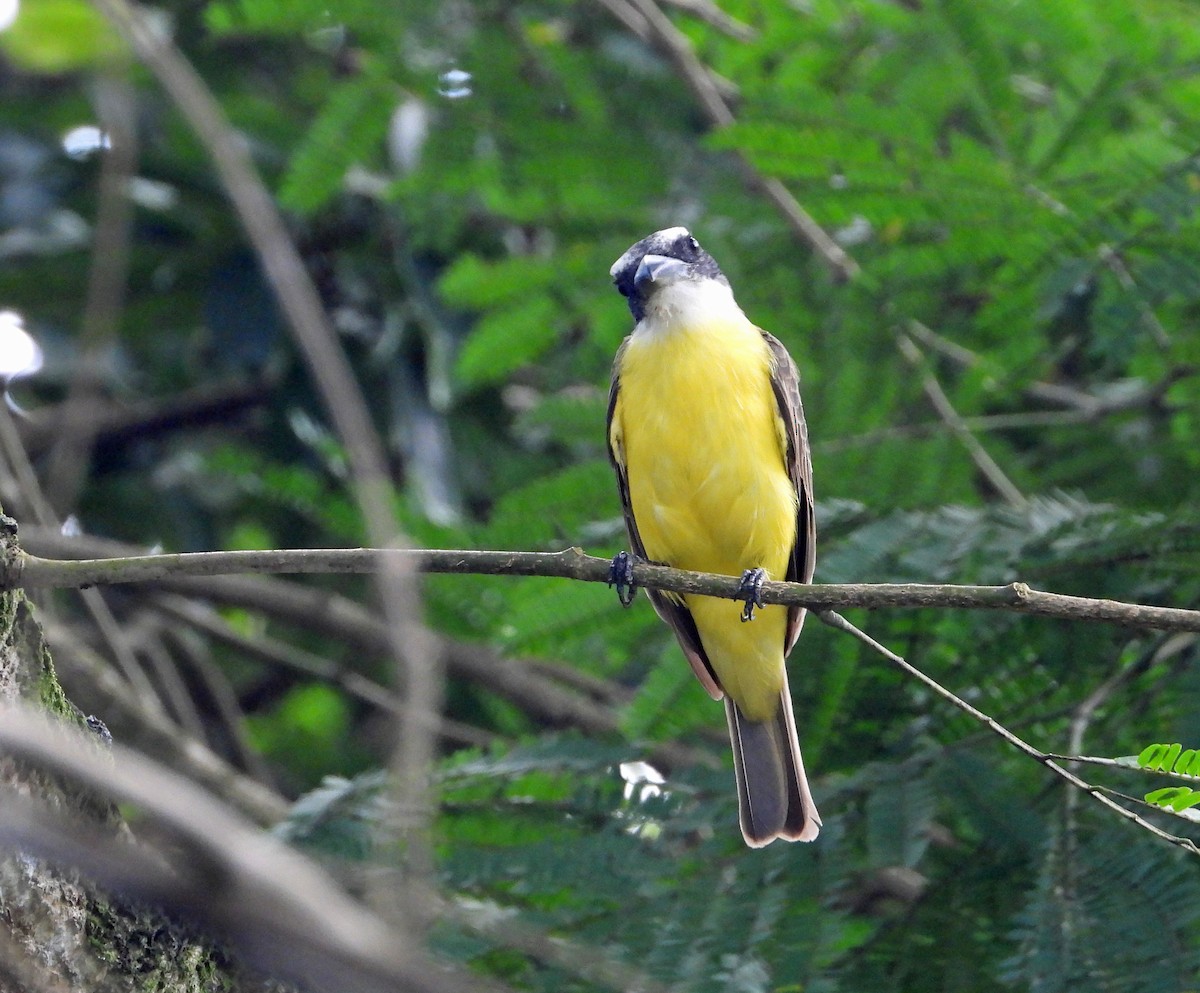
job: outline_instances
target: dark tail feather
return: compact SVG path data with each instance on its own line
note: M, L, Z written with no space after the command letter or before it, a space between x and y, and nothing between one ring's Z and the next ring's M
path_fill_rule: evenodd
M726 714L734 757L741 829L746 843L752 847L763 847L778 837L793 841L812 841L817 837L821 821L812 798L801 758L786 675L779 708L773 720L761 723L748 720L729 696L725 698Z

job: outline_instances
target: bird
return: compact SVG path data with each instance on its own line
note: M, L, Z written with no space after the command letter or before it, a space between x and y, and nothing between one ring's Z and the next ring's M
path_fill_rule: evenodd
M657 231L634 244L610 268L615 287L626 298L636 326L619 348L614 361L607 414L607 441L633 557L682 569L739 576L744 603L712 597L647 590L656 612L672 629L699 682L715 700L723 700L733 754L741 833L747 845L758 849L777 839L813 841L821 825L802 760L784 660L800 634L806 611L800 606L761 605L761 585L768 578L809 583L815 567L815 529L811 457L796 365L780 341L750 321L735 300L728 278L685 226ZM611 579L625 606L633 599L633 558L623 551L613 559Z

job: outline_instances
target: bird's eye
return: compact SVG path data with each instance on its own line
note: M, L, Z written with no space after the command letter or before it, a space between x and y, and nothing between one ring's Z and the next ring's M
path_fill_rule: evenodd
M694 252L698 252L700 247L698 241L694 237L689 235L687 240L689 248Z

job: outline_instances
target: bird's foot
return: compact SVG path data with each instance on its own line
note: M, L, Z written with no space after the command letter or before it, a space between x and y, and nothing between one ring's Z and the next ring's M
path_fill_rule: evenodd
M755 607L764 607L761 597L762 587L767 574L763 568L753 568L745 571L742 575L739 590L739 598L744 604L741 616L743 622L752 621Z
M633 571L634 556L625 551L620 551L614 557L611 564L607 583L609 587L615 586L620 604L626 608L632 603L636 593L636 586L634 582Z

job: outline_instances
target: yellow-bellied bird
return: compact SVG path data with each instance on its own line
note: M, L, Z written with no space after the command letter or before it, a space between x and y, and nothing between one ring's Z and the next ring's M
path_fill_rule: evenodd
M810 793L800 753L784 660L799 635L805 613L803 608L757 604L764 577L810 582L816 556L810 453L796 367L780 341L753 325L736 303L726 276L685 227L673 227L654 233L631 247L610 269L617 289L626 297L637 325L616 354L608 410L608 441L633 554L681 569L742 576L745 606L724 599L648 591L657 613L671 626L697 677L714 700L723 698L733 752L742 832L748 845L760 847L776 839L815 840L821 822ZM632 570L625 552L614 558L613 579L625 603L632 594Z

